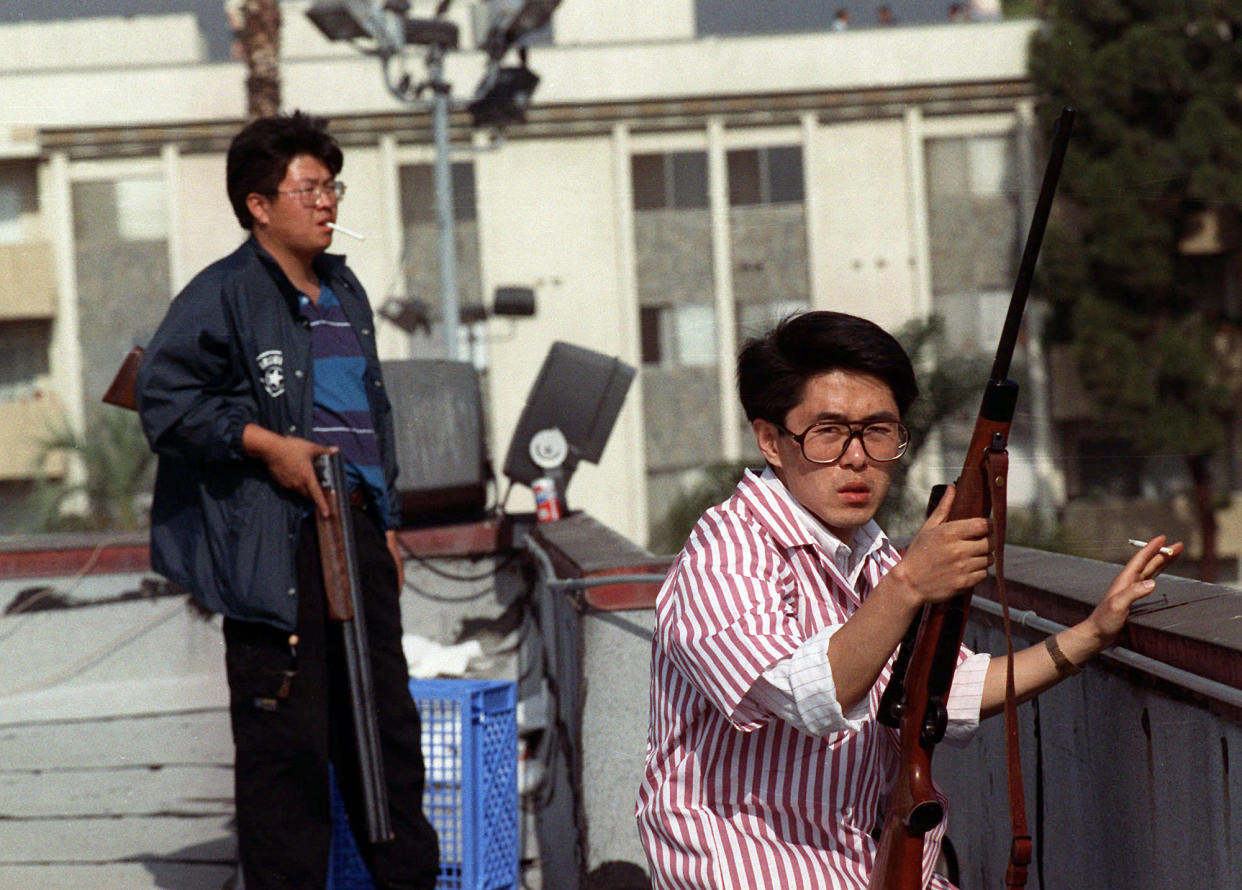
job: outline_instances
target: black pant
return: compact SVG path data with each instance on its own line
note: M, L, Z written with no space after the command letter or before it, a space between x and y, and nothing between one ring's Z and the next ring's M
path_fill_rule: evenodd
M235 797L240 855L246 890L321 890L325 887L331 836L329 761L334 765L338 785L362 854L379 890L433 890L439 869L436 833L422 811L424 776L419 715L408 691L408 671L402 648L396 569L380 527L368 513L355 508L352 514L380 732L380 741L395 840L372 845L367 840L340 625L327 620L317 536L313 517L303 524L296 556L299 600L296 657L291 650L288 633L264 624L226 619L224 629L235 749Z

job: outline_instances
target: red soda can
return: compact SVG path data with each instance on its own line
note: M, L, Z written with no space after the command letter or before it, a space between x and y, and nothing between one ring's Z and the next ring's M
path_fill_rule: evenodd
M535 513L537 522L547 522L561 519L561 507L554 478L548 477L542 477L531 482L531 487L534 494L536 507Z

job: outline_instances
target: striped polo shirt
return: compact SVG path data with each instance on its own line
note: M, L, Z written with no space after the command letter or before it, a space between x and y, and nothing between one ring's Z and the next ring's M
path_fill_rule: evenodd
M335 293L325 284L321 288L317 303L304 294L299 296L300 314L310 324L313 388L312 440L320 444L338 447L345 463L347 478L351 490L362 488L384 524L388 512L382 508L388 501L377 436L374 426L365 381L366 360L357 336L346 316Z
M791 494L747 472L731 499L707 511L693 530L657 598L651 674L651 718L644 774L637 801L638 830L650 864L654 890L866 890L877 846L871 837L899 763L896 733L875 720L880 698L891 673L892 659L860 706L844 715L833 693L826 657L829 640L900 558L885 537L867 542L856 573L846 573L806 521ZM962 649L949 706L950 735L968 736L976 725L988 657ZM783 660L791 662L792 696L808 720L782 720L754 689L762 676ZM941 890L953 887L933 870L945 828L944 821L926 835L923 886ZM804 676L820 690L798 689ZM816 707L802 708L814 692Z

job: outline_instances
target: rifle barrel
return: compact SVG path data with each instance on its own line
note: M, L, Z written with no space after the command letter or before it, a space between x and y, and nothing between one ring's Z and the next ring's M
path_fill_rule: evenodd
M1026 301L1037 261L1076 113L1074 108L1065 105L1057 119L1053 135L1050 154L1020 264L1006 318L990 375L992 380L999 381L1006 379L1019 334Z

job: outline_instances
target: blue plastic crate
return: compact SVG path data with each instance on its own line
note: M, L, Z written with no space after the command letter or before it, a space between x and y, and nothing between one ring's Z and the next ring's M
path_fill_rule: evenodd
M410 689L422 717L422 746L427 773L423 807L440 839L440 870L437 890L512 890L518 886L518 806L517 783L516 684L505 681L452 679L410 680ZM344 807L333 785L333 836L327 890L373 890L373 885L350 831Z

